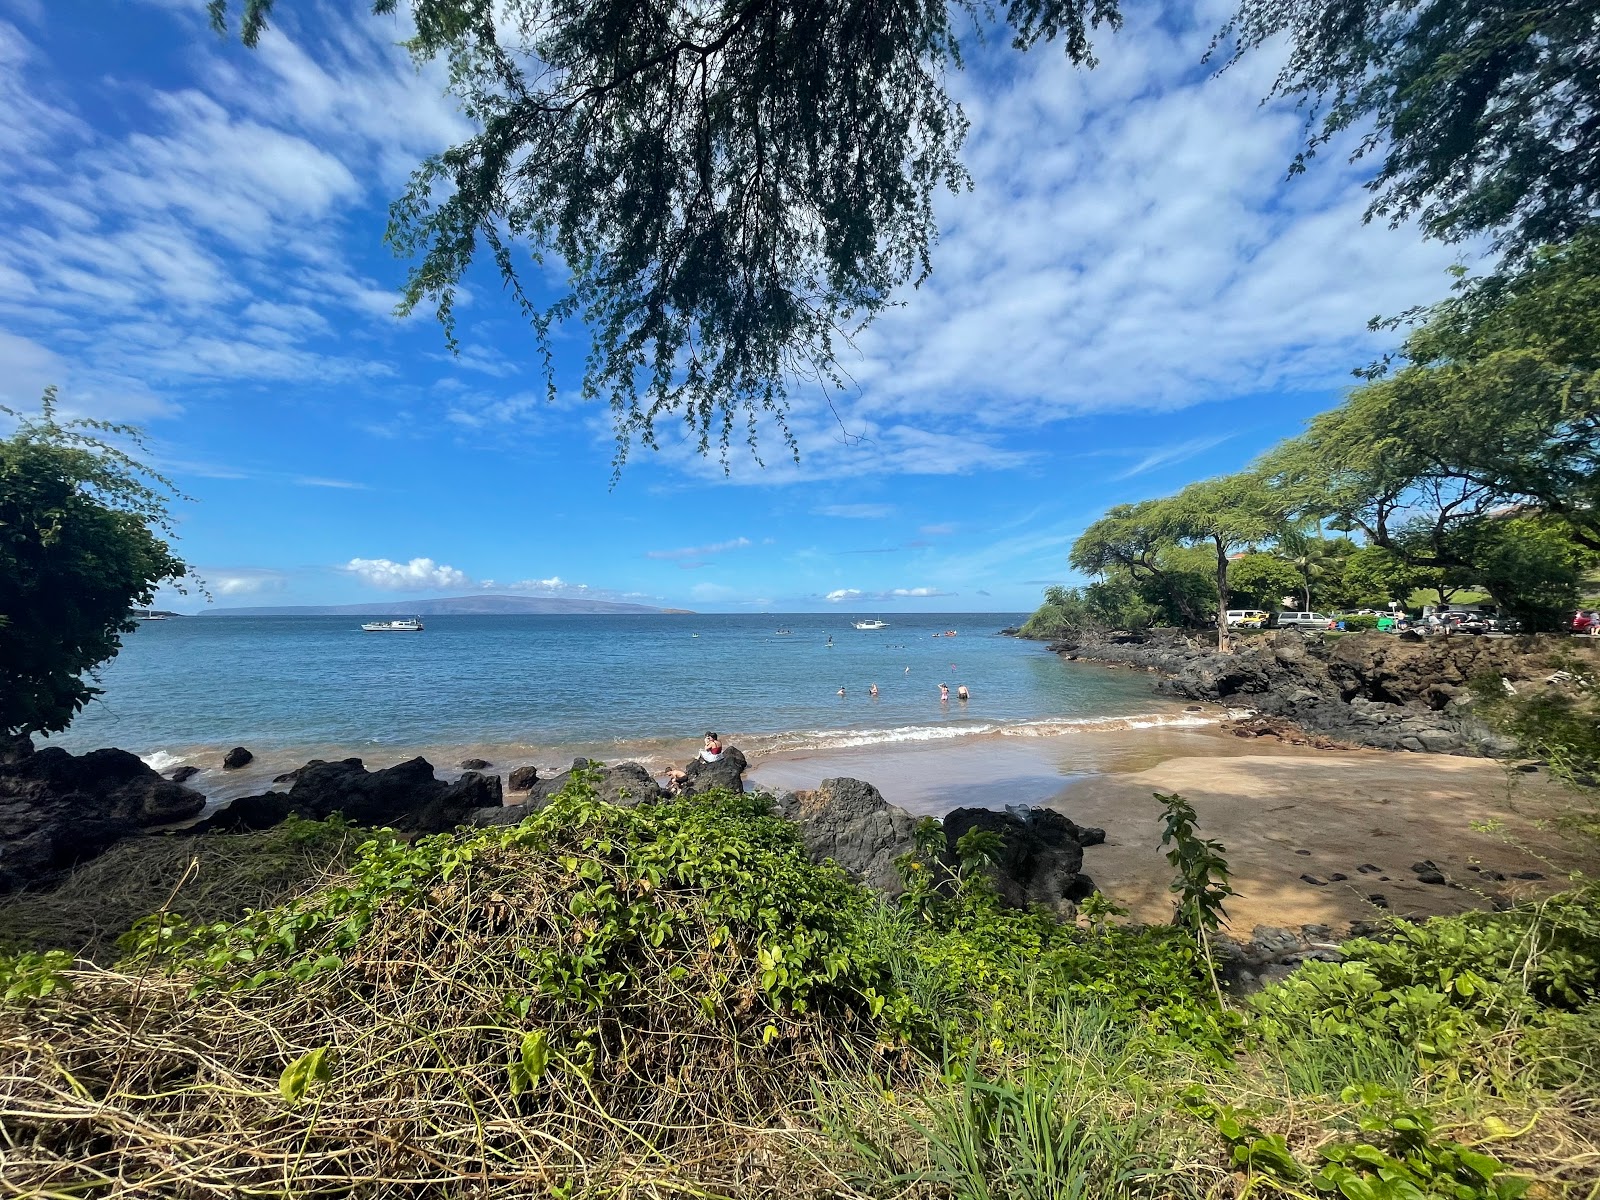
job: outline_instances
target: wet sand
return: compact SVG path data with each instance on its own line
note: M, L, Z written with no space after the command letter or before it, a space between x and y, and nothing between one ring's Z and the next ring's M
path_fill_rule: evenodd
M1214 728L1132 730L1039 738L982 738L950 746L858 750L776 756L758 764L751 777L757 784L794 789L815 786L821 779L845 774L873 782L889 800L917 813L942 814L955 806L1050 805L1082 824L1106 829L1106 844L1087 849L1083 868L1103 891L1145 922L1170 919L1169 868L1160 850L1160 808L1151 793L1180 793L1195 804L1202 834L1223 842L1238 894L1228 905L1233 932L1246 936L1255 925L1327 924L1341 934L1349 923L1383 914L1367 897L1381 893L1394 914L1417 918L1488 906L1494 896L1537 895L1565 887L1567 871L1600 868L1593 850L1549 824L1572 797L1542 775L1522 775L1489 760L1368 750L1320 751L1264 739L1236 738ZM1422 884L1411 867L1431 859L1456 887ZM1545 880L1485 882L1469 865L1502 873L1539 872ZM1494 821L1494 831L1473 827Z

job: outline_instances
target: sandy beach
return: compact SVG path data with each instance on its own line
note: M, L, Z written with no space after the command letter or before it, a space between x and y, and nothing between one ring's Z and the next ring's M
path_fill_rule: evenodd
M1084 868L1102 890L1144 921L1165 921L1171 910L1154 792L1180 792L1196 806L1204 835L1224 842L1239 895L1228 904L1234 932L1245 935L1256 925L1327 924L1340 933L1349 923L1382 915L1368 897L1382 894L1393 914L1417 918L1488 906L1495 895L1534 895L1564 887L1569 870L1598 867L1580 844L1550 824L1572 797L1542 774L1509 773L1501 763L1482 759L1367 750L1325 751L1233 736L1214 727L1112 731L1038 738L974 738L957 745L774 756L759 763L751 778L759 785L800 789L832 776L851 775L874 783L890 801L920 813L942 813L958 805L1049 804L1081 824L1105 828L1107 843L1086 850ZM1421 884L1411 866L1424 859L1434 862L1454 886ZM1505 882L1483 880L1471 867L1506 875ZM1515 880L1518 872L1537 872L1543 880Z

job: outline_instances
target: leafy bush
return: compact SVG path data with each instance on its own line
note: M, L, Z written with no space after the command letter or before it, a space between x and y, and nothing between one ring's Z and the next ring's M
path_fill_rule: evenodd
M1428 1059L1446 1058L1480 1030L1496 1031L1517 1023L1544 1020L1551 1011L1575 1011L1600 1000L1600 886L1593 886L1500 913L1473 912L1416 924L1396 922L1387 941L1360 939L1345 943L1342 963L1311 963L1253 998L1251 1032L1261 1042L1285 1045L1307 1040L1341 1039L1364 1045L1398 1041Z
M1378 626L1379 617L1372 614L1348 614L1338 619L1344 624L1346 631L1366 631L1375 630Z
M1508 1173L1504 1163L1454 1140L1437 1136L1437 1123L1428 1111L1410 1104L1393 1091L1370 1084L1344 1088L1340 1101L1354 1108L1361 1139L1327 1142L1315 1151L1320 1168L1314 1173L1296 1158L1283 1134L1264 1132L1251 1112L1191 1099L1192 1110L1211 1118L1230 1149L1232 1164L1252 1176L1263 1177L1299 1195L1303 1187L1344 1200L1515 1200L1526 1192L1533 1181Z
M26 1152L9 1158L6 1177L26 1190L74 1195L109 1177L158 1181L162 1192L435 1195L442 1179L470 1180L473 1193L510 1200L603 1180L621 1159L631 1161L630 1186L646 1193L688 1171L720 1180L713 1192L738 1195L739 1145L728 1131L762 1124L807 1096L811 1079L849 1061L893 1075L927 1026L895 986L875 920L882 907L836 868L812 865L793 825L767 815L765 799L720 794L630 809L599 803L582 777L522 825L404 842L375 837L329 885L236 922L191 923L173 916L144 922L130 941L127 974L81 969L59 973L65 985L22 1009L0 1006L0 1041L15 1067L0 1098L0 1126L27 1129ZM23 982L53 978L23 963ZM102 1113L119 1114L114 1130L102 1129Z

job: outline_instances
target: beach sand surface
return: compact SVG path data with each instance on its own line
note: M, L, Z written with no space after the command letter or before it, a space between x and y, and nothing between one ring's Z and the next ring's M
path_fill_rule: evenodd
M918 813L942 814L957 806L1050 805L1083 825L1105 828L1106 843L1086 850L1084 868L1100 889L1143 922L1171 919L1170 870L1160 846L1161 810L1152 793L1180 793L1196 807L1201 835L1223 842L1238 895L1228 902L1231 932L1246 937L1254 926L1330 925L1341 936L1350 924L1385 914L1369 897L1381 894L1393 914L1417 919L1489 906L1495 897L1522 898L1561 889L1571 870L1600 868L1593 849L1556 825L1555 819L1577 801L1542 773L1528 776L1489 760L1369 750L1326 751L1237 736L1208 727L1117 731L1035 738L1000 737L963 740L963 744L835 751L764 759L751 775L756 785L800 789L841 774L870 781L891 801ZM1451 884L1421 884L1412 864L1434 862ZM1504 874L1506 881L1487 881L1474 867ZM1515 879L1530 871L1543 879Z

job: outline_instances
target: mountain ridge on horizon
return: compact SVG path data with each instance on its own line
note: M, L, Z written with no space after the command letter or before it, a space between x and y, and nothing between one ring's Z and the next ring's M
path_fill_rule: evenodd
M495 615L629 615L692 614L693 610L677 609L610 601L554 597L476 595L467 596L335 605L252 606L202 609L196 616L324 616L347 615L384 616Z

